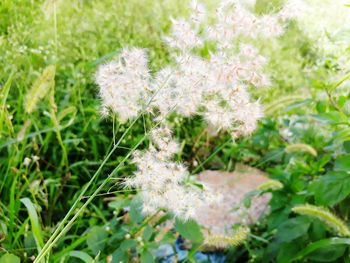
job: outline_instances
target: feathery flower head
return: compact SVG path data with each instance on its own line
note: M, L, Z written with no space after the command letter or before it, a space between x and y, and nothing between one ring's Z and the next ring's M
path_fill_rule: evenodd
M204 45L203 44L202 40L198 35L198 34L195 29L193 29L191 24L184 19L171 19L172 25L172 30L170 36L163 38L170 47L175 48L182 50L190 49Z
M186 186L184 183L189 174L186 167L171 160L171 156L174 152L175 147L172 146L173 142L170 137L171 133L170 129L166 127L162 127L151 131L151 139L158 149L152 147L144 152L134 155L134 161L138 169L131 178L127 178L125 182L125 186L138 188L143 202L142 212L146 214L150 214L160 209L165 209L171 212L176 216L186 220L195 216L198 209L204 205L204 203L213 202L214 198L210 195L208 191L203 191L200 189Z
M151 131L150 148L143 152L135 152L133 160L137 167L133 177L126 179L125 186L138 188L143 202L143 211L146 215L166 208L176 216L186 219L195 217L197 211L203 204L217 201L207 188L205 191L185 184L190 174L185 166L172 160L173 156L180 151L179 143L172 138L171 130L166 124L168 114L172 112L185 117L200 116L211 126L218 130L228 131L235 137L252 133L263 114L259 102L251 99L247 88L249 84L257 87L269 84L268 76L264 74L263 69L267 61L251 43L255 39L261 37L270 38L280 36L283 32L283 21L295 15L287 8L282 9L280 13L257 16L249 10L249 6L238 0L222 0L216 13L216 19L210 27L206 24L206 7L195 0L191 4L192 14L188 20L183 18L171 19L172 25L170 35L165 38L165 42L175 50L174 65L163 68L152 77L149 72L147 55L145 49L135 48L124 48L116 59L100 67L96 75L96 81L100 88L100 96L103 104L102 111L105 116L110 112L116 113L122 122L136 117L142 109L152 113L162 126ZM207 59L191 53L192 49L203 46L206 41L214 41L217 47ZM207 32L203 32L202 28L209 28Z
M145 50L137 48L124 48L121 52L117 59L100 66L96 74L96 83L100 86L99 94L102 100L102 113L106 114L110 111L116 113L121 121L126 121L129 119L136 117L139 112L143 107L143 103L148 95L148 89L150 78L147 56Z

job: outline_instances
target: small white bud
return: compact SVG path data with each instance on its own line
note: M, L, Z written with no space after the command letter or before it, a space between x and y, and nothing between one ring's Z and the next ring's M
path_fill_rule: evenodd
M30 158L26 157L25 156L23 163L24 166L29 166L32 160Z

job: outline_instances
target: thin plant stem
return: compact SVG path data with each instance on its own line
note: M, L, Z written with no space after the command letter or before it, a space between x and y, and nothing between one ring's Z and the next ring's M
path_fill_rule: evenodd
M84 188L67 213L54 232L44 246L38 255L34 262L35 263L39 263L49 252L52 247L64 233L68 231L71 226L74 222L76 218L80 215L83 210L104 187L108 181L125 161L132 153L143 141L147 136L145 135L136 145L136 147L133 147L125 157L106 179L102 183L94 192L89 198L65 226L64 225L78 205L81 200L92 183L98 176L101 173L102 169L113 153L117 149L119 145L137 121L143 114L151 103L160 90L164 87L171 74L170 73L164 82L156 91L152 96L144 108L132 122L128 127L115 145L105 158L95 173ZM155 125L157 126L161 123L159 122Z

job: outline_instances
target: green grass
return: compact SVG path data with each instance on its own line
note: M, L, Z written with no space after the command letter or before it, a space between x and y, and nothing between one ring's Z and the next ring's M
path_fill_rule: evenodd
M0 189L1 195L0 208L1 250L10 252L25 258L40 250L55 228L76 200L79 208L86 200L80 202L77 198L85 184L88 183L112 147L112 122L99 117L99 105L94 77L95 67L116 55L119 48L127 46L143 47L148 49L152 70L156 70L170 61L168 51L163 44L162 36L169 27L169 18L186 12L183 7L185 1L166 1L162 2L129 0L112 1L32 1L26 4L21 1L3 0L0 7L1 25L0 65L1 99L0 154ZM84 216L74 222L76 227L65 237L66 244L79 241L81 233L88 229L90 218L104 219L101 211L104 205L98 199L95 205L89 207ZM88 196L99 187L109 172L121 162L128 150L116 148L114 153L102 169L100 178L93 182L86 195ZM123 147L131 148L143 135L142 121L138 121L135 126L120 143ZM39 77L49 65L55 65L54 84L45 86L45 79ZM40 156L39 162L32 162L27 168L23 163L25 157L35 156ZM115 185L115 181L109 182L101 189L105 192ZM127 127L121 126L115 136L120 137ZM43 88L38 90L33 86L35 81ZM34 110L28 110L28 102L32 104ZM122 173L128 174L130 168L126 167ZM27 197L26 206L20 201ZM42 93L46 90L51 90L47 95ZM33 217L35 210L38 215Z
M122 125L100 116L94 74L98 65L116 56L120 47L131 46L147 48L150 59L150 69L154 72L171 62L170 52L164 44L162 38L170 28L170 16L186 15L188 11L185 7L189 0L102 0L50 0L42 1L2 0L0 7L0 263L4 260L1 256L6 253L18 256L24 262L33 262L33 256L46 254L47 262L90 262L94 259L105 262L107 257L113 255L114 260L127 260L131 248L147 263L150 251L163 243L174 243L174 236L171 231L164 234L163 239L156 241L157 235L162 232L158 226L167 219L169 215L159 216L156 223L150 223L157 215L146 217L140 215L135 191L126 191L120 184L121 177L130 175L135 167L129 160L134 149L148 147L147 132L154 124L149 117L142 114L135 121ZM317 223L290 214L292 206L305 202L316 203L312 191L320 191L315 196L324 196L323 189L311 189L314 181L331 183L322 177L326 171L331 170L335 161L332 154L336 151L344 154L343 143L323 135L330 130L349 141L348 129L319 126L307 118L308 112L316 113L330 122L339 117L347 118L344 114L333 112L335 104L340 109L350 97L334 97L333 106L320 99L286 108L299 99L314 98L328 85L328 77L336 71L332 60L321 62L307 37L303 35L295 24L291 23L285 35L276 41L259 42L261 52L271 59L267 70L272 73L273 87L252 92L265 103L268 114L275 115L279 112L287 114L301 114L300 124L311 124L307 129L295 128L295 144L285 141L280 132L296 119L263 119L253 137L235 141L227 134L211 137L199 118L187 119L171 115L175 136L181 140L181 152L176 159L184 161L193 174L208 168L232 171L237 162L243 162L269 172L274 180L279 180L285 187L275 193L271 204L274 209L269 218L251 229L250 241L244 243L244 249L229 251L236 260L260 259L269 258L271 253L276 257L283 257L286 251L300 250L295 258L299 258L312 252L323 244L332 245L325 229ZM294 220L299 222L301 231L314 224L319 229L298 235L300 239L290 240L289 224L293 226ZM288 145L306 145L318 154L300 154L300 148L288 152ZM340 203L335 212L343 218L349 218L344 195L344 204ZM256 8L258 13L264 13L271 6L260 0ZM24 159L39 156L39 160L26 165ZM275 239L276 231L278 237L286 239L282 243ZM198 247L189 252L192 258ZM130 213L124 213L124 207L130 208ZM5 260L16 260L9 254ZM216 6L208 0L211 10ZM311 66L317 69L306 73ZM309 89L315 85L320 89ZM140 236L145 244L141 245ZM337 243L349 243L345 240Z

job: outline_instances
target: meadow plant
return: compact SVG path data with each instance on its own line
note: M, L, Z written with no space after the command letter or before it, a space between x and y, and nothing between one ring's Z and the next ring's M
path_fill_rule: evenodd
M210 188L205 191L184 185L189 173L185 166L172 161L172 157L179 151L178 143L173 140L167 116L172 112L184 117L201 116L208 125L216 131L226 131L231 133L234 138L253 133L263 113L260 103L251 99L248 90L249 86L259 87L269 85L269 79L262 69L267 61L252 44L256 39L277 37L283 34L284 21L295 16L293 5L288 4L277 14L258 16L238 1L220 1L213 23L209 23L206 14L206 7L194 0L191 4L192 12L189 19L181 18L171 19L172 24L170 34L163 39L172 51L173 63L151 75L148 65L147 53L145 49L130 47L123 48L116 59L101 66L96 73L96 81L100 88L103 115L116 114L121 122L133 119L144 110L150 114L155 122L159 121L162 126L151 131L151 146L144 152L136 152L133 159L137 169L133 177L126 180L125 185L140 189L143 202L142 211L146 214L151 214L163 208L171 212L176 216L186 220L195 216L196 212L203 204L216 201L210 194ZM209 51L209 57L199 56L196 51L203 49L207 43L211 43L216 47Z
M347 257L350 240L348 200L350 193L350 139L349 120L350 106L349 85L344 85L350 74L342 74L348 67L349 10L343 1L289 0L279 1L231 0L192 2L188 8L182 8L183 1L165 0L76 1L58 0L34 1L25 6L19 1L4 0L0 9L1 16L0 61L4 61L2 79L6 83L0 87L0 146L2 153L0 168L3 175L0 181L0 262L32 261L37 262L72 262L71 256L87 261L126 262L151 262L152 258L166 258L153 252L163 243L173 244L174 238L190 240L192 245L185 260L193 261L197 250L221 250L244 243L243 247L227 251L227 262L288 262L295 260L318 262L325 259L334 262ZM207 185L194 181L194 174L205 168L233 170L242 162L268 172L271 179L248 194L234 211L241 220L228 231L218 224L210 231L200 218L204 218L198 210L208 212L207 205L220 202L220 196L215 196ZM253 198L266 192L271 197L269 213L248 229L248 208L258 210ZM113 132L105 128L108 123L96 120L96 100L92 76L99 64L94 80L98 85L102 117L113 117ZM263 112L267 116L285 112L280 119L262 118ZM98 177L107 170L111 171L103 178ZM240 199L236 193L230 193L236 199ZM245 190L242 182L238 191ZM101 153L107 153L101 161ZM115 57L111 62L100 64Z

